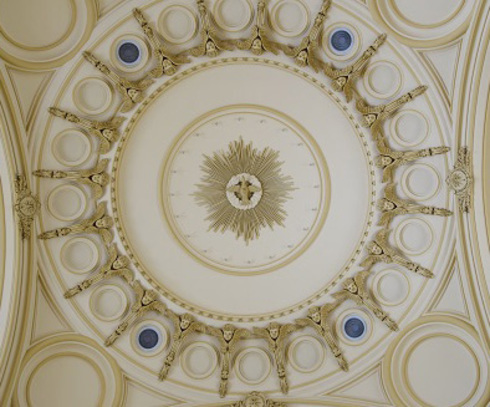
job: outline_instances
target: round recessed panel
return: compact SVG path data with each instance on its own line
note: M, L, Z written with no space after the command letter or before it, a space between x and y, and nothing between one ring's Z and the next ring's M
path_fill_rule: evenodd
M424 220L416 218L412 219L407 219L398 225L395 231L395 240L399 249L408 254L414 256L421 255L431 248L434 238L434 233L430 224Z
M196 16L192 10L184 6L178 5L172 5L163 10L158 19L158 28L164 39L171 43L178 44L182 44L192 39L196 35L197 29L197 21Z
M210 376L216 369L218 365L218 355L216 349L211 345L205 342L194 342L186 347L180 358L182 367L185 373L190 377L197 380L201 380Z
M418 26L427 26L427 28L441 25L453 18L461 9L464 3L464 0L434 0L429 12L425 7L426 12L421 12L424 8L424 0L395 0L393 3L393 7L397 14L412 24Z
M64 185L60 185L51 191L48 197L48 211L56 218L63 221L72 221L81 217L85 212L87 205L87 198L84 191L75 185L68 184Z
M40 0L33 3L28 0L16 0L16 7L9 6L8 1L2 0L0 4L2 11L0 18L0 23L3 35L13 43L24 49L35 50L39 50L48 49L54 47L66 38L70 33L73 28L76 6L74 0ZM23 10L23 24L19 24L18 20L19 16L18 14L19 10ZM48 11L56 9L57 14ZM60 19L60 15L69 17ZM28 31L24 27L29 27Z
M380 61L370 65L364 76L364 86L368 93L379 99L384 99L391 98L399 92L403 84L403 77L399 68L393 63L385 61Z
M158 290L180 305L204 315L251 320L265 314L269 317L300 305L325 292L338 275L346 272L364 241L374 203L371 156L367 156L367 144L359 126L324 84L297 72L296 68L263 60L240 58L231 60L217 60L183 72L167 82L146 101L123 136L114 167L114 204L116 223L123 242L134 263ZM308 106L290 97L300 93L313 102ZM341 183L331 184L335 176L329 166L334 166ZM255 82L241 81L243 75L256 77ZM254 302L249 301L249 291L254 291ZM209 183L209 174L216 174L215 181ZM202 94L212 94L214 98L201 98ZM212 289L215 295L205 294Z
M388 269L378 272L374 277L372 286L373 292L377 300L384 305L393 306L399 305L405 301L410 293L410 283L406 275L400 271Z
M389 347L383 363L383 375L386 379L387 387L396 404L405 405L448 406L455 407L485 405L484 395L488 382L488 363L483 362L486 358L480 342L472 327L455 318L439 316L440 317L427 317L413 323L405 331L400 333L395 340Z
M72 167L80 165L86 162L92 151L92 145L87 135L81 131L76 129L68 129L56 135L52 144L52 153L59 163L66 166Z
M249 0L217 0L215 3L213 16L218 26L224 30L232 32L244 30L251 22L253 15L253 7Z
M101 321L113 321L118 319L124 315L128 307L128 299L126 294L119 286L108 284L96 288L91 294L90 299L90 307L93 314Z
M97 7L94 3L81 0L41 0L33 2L28 0L21 0L13 2L6 0L0 0L0 7L2 11L0 17L0 52L2 59L27 69L45 69L61 66L73 57L88 39L97 20Z
M121 372L116 362L94 341L85 336L70 334L59 334L42 341L37 341L35 345L29 349L22 363L22 369L18 381L14 404L29 407L47 407L68 405L73 407L100 406L114 407L121 405L124 384Z
M267 352L260 348L252 347L242 351L237 355L235 363L235 371L239 379L243 382L250 385L256 385L265 381L270 374L272 367L271 360Z
M430 127L427 118L420 112L412 110L405 110L396 114L392 120L390 126L391 131L390 133L394 141L398 144L404 147L413 147L423 143L429 135Z
M435 0L428 3L421 0L380 0L369 4L371 13L381 20L388 32L400 41L412 47L435 47L449 44L454 39L459 37L469 24L474 8L474 3L461 0Z
M414 164L408 167L402 174L402 181L401 185L404 192L408 197L418 201L424 201L432 198L439 192L441 185L440 175L434 167L428 164L418 163L420 164Z
M37 368L31 375L27 395L27 402L26 406L32 407L37 406L48 406L52 403L44 403L43 400L46 399L46 394L56 394L57 402L67 405L76 405L80 406L87 405L101 405L102 384L100 381L99 373L97 366L81 357L73 355L65 356L60 355L48 360ZM73 400L83 400L82 403L75 401ZM81 380L83 377L83 384Z
M271 24L273 29L279 34L285 37L294 37L299 36L305 32L309 24L309 11L307 6L300 0L279 0L273 7L271 11Z
M99 262L99 258L100 256L98 247L90 238L71 238L63 246L61 250L61 261L64 267L69 271L78 274L87 273L95 269Z
M325 349L318 339L310 336L301 336L292 341L288 348L288 359L291 363L294 369L303 373L310 373L319 369L323 364L325 357Z
M76 107L82 112L88 115L98 115L107 111L111 105L113 98L113 92L111 86L103 79L93 77L89 77L78 82L73 91L73 100Z

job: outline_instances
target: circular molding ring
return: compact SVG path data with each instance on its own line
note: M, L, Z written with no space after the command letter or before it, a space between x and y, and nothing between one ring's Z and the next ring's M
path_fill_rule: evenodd
M396 405L442 405L456 407L483 405L480 403L490 397L490 387L487 386L489 369L486 356L477 333L472 326L458 318L440 315L426 316L414 321L398 334L388 347L382 363L382 371L388 393ZM421 378L410 375L410 365L416 364L419 368L421 363L426 363L428 373ZM435 363L442 363L444 359L448 361L443 381L433 373L436 367ZM437 387L438 391L428 394L424 389ZM469 371L470 366L475 367L474 371ZM448 346L452 353L448 355ZM449 387L448 380L452 380Z
M107 351L90 338L75 334L63 334L53 336L38 343L29 349L23 358L21 372L17 386L17 390L14 394L15 404L22 406L35 407L36 403L32 402L31 386L33 385L33 380L37 372L48 365L55 363L57 359L62 359L81 362L95 374L92 380L97 379L100 384L100 394L93 396L98 398L98 405L118 407L122 404L124 393L124 384L122 372L116 362ZM59 383L49 383L50 377L43 376L43 391L47 381L53 392ZM69 372L74 375L71 382L78 383L82 380L88 380L85 376L77 377L77 370ZM89 389L77 388L78 392L85 391ZM64 394L67 399L70 395ZM84 404L76 404L80 406Z
M363 78L364 89L372 96L379 99L388 99L399 93L403 85L404 81L403 74L399 68L393 63L389 61L377 61L369 66ZM392 80L391 86L384 89L377 88L376 79L374 76L376 72L383 69L392 72ZM385 80L387 76L387 73L385 72L380 76Z
M95 269L99 263L100 258L100 254L99 247L92 239L85 237L75 237L65 242L61 249L60 258L62 264L65 269L75 274L83 274L88 273ZM78 268L75 263L70 264L70 257L69 250L76 250L76 245L81 245L86 247L92 254L92 258L88 261L84 263ZM85 253L80 257L87 258L87 254Z
M404 303L410 294L411 288L411 283L408 277L401 271L393 269L386 269L376 273L376 274L373 280L372 287L373 293L379 303L388 306L396 306ZM386 284L390 284L390 279L392 279L391 284L391 295L393 292L393 281L394 279L397 286L398 298L388 296L383 288L383 280Z
M90 138L81 130L73 128L74 129L67 129L59 133L55 136L51 145L51 151L56 160L63 165L70 167L75 167L84 164L91 155L93 147ZM80 152L78 156L69 156L74 152Z
M47 69L59 67L73 58L83 46L89 38L96 24L98 16L98 8L95 0L72 0L71 12L73 20L68 31L55 41L48 45L32 50L20 44L12 42L3 32L0 32L0 57L9 62L20 67L37 70Z
M195 13L188 7L181 5L171 5L164 9L160 14L158 18L158 30L166 41L173 44L180 45L189 41L196 36L198 25ZM168 27L168 23L167 19L174 13L175 15L180 13L182 17L186 18L188 22L188 28L185 33L179 36L173 33Z
M291 364L293 368L299 372L304 373L311 373L317 370L321 367L324 362L326 356L326 352L325 348L319 340L315 337L306 335L295 338L288 347L287 354L288 360ZM297 354L300 351L297 349L306 343L313 347L316 359L312 365L308 367L302 365L297 361L300 359Z
M434 241L434 232L433 228L430 223L423 219L419 218L410 218L412 219L407 219L402 222L396 227L394 235L396 243L399 249L405 253L412 256L418 256L423 254L427 252L431 247ZM406 232L406 228L411 226L416 226L423 228L427 233L427 243L423 247L417 248L411 248L407 242L407 238L404 236L404 232Z
M444 16L432 22L414 21L415 15L407 16L402 13L399 6L395 0L368 0L367 4L371 14L376 21L392 36L402 43L415 48L426 47L433 48L450 43L464 33L470 24L474 7L476 3L470 1L460 0L460 4L448 15ZM425 2L420 0L411 7L418 8L424 7Z
M414 200L419 201L426 201L432 198L437 195L441 188L441 176L439 172L431 165L426 163L417 163L411 165L403 172L401 185L404 192L407 196ZM415 171L421 171L426 173L426 178L432 175L437 185L432 190L428 190L425 194L413 191L410 180L413 175Z
M212 375L218 366L218 353L215 347L206 342L201 341L197 341L190 344L185 348L180 357L181 365L182 368L188 377L198 380L202 380ZM202 372L198 372L194 371L190 365L189 361L192 356L192 353L199 351L198 348L202 351L206 352L209 358L209 367Z
M257 347L251 347L243 350L237 355L235 360L234 367L235 372L238 378L244 383L250 385L258 385L264 382L269 376L271 372L272 368L272 363L271 359L269 355L264 349ZM263 364L263 372L256 379L252 379L248 378L244 370L243 364L247 358L253 357L255 353L255 357L259 358Z
M105 80L99 77L87 77L78 82L74 87L72 96L74 104L81 112L91 116L101 115L109 110L114 98L113 87Z
M401 146L406 147L414 147L424 142L429 135L431 130L429 121L425 115L418 111L405 109L405 110L398 112L391 121L390 126L390 134L394 141ZM409 140L401 134L404 127L406 128L411 124L406 122L412 116L412 126L413 124L413 118L420 120L420 122L425 130L418 128L411 132L417 135L413 140Z
M297 37L303 34L307 29L310 23L310 15L309 10L306 4L301 0L279 0L273 7L270 14L270 23L273 29L280 35L284 37ZM295 27L289 29L282 24L281 23L279 15L283 7L296 7L299 12L301 16L301 21L297 22Z
M52 216L61 221L74 221L80 218L85 212L87 208L88 199L85 192L77 186L72 184L64 184L56 187L50 192L47 201L47 207ZM67 194L71 195L72 201L74 197L78 202L74 204L78 206L69 211L70 208L61 208L57 205L69 204L67 201Z
M252 4L250 0L216 0L214 6L214 10L213 15L217 25L221 28L226 31L232 32L236 32L241 31L245 29L251 24L254 13L254 9ZM223 8L227 1L241 2L243 6L244 12L242 15L242 20L238 22L228 23L226 21L226 16L223 15Z
M89 303L90 309L93 315L100 320L105 322L109 322L117 320L125 314L128 308L129 302L126 292L119 286L115 284L106 284L96 288L91 294ZM98 308L103 301L110 301L111 303L117 301L120 305L109 315L104 313L104 311Z

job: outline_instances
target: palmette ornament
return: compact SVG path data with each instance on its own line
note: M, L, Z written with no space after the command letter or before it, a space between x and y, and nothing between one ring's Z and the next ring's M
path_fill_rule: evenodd
M254 54L260 56L266 52L270 52L277 55L282 48L281 45L269 39L267 35L266 26L268 17L267 6L265 0L259 0L256 13L256 22L252 29L252 32L249 38L245 40L239 40L234 43L238 49L245 50L249 50Z
M374 42L354 63L344 68L336 69L332 64L328 63L323 64L323 72L332 80L331 83L334 90L340 92L344 92L347 102L350 102L353 98L356 92L355 87L356 80L362 77L366 71L369 61L377 52L379 48L383 45L387 38L386 34L381 34Z
M93 121L76 115L58 108L51 107L49 109L49 113L56 117L58 117L72 123L85 130L91 135L99 139L100 143L99 150L101 154L105 154L109 152L113 144L118 140L120 135L119 128L121 126L125 119L124 117L115 117L107 121L99 122L101 121Z
M105 340L105 346L110 346L131 326L139 319L151 311L164 315L167 308L162 302L158 300L158 295L156 291L149 289L145 289L137 279L133 284L133 288L136 298L134 304L132 305L128 314L123 321L109 337Z
M367 103L365 99L359 96L356 102L356 108L363 116L361 124L365 127L371 128L372 134L378 148L387 148L387 142L382 130L382 126L384 122L395 114L398 110L417 97L423 94L427 91L428 87L424 85L418 87L397 99L387 104L375 106L372 106Z
M141 27L149 42L153 55L157 62L157 66L150 71L150 76L154 78L158 78L164 75L171 76L175 74L179 66L189 63L190 59L184 55L176 55L171 53L162 43L141 10L136 7L133 11L133 15Z
M303 38L299 46L293 47L282 46L283 52L287 55L293 58L298 66L303 67L310 66L315 72L319 72L322 68L322 63L318 58L316 54L319 47L319 42L324 22L326 19L328 11L331 5L331 0L324 0L321 9L317 15L310 31L307 36Z
M186 313L182 315L177 314L169 309L166 309L165 316L170 319L174 327L174 333L172 337L172 344L170 349L165 358L163 366L159 373L158 379L162 381L166 379L172 366L176 358L179 354L184 341L186 338L195 333L202 333L206 332L206 325L198 321L190 314Z
M67 290L64 295L65 298L70 298L86 290L95 284L113 278L119 277L124 279L129 284L133 283L134 279L134 274L128 267L130 263L127 257L119 254L115 245L111 245L108 249L109 260L93 275L75 286Z
M41 178L54 179L62 179L73 180L89 186L93 191L95 199L99 199L103 196L104 188L110 183L110 177L106 170L109 163L109 159L103 159L96 164L93 168L85 170L72 171L50 170L42 169L34 171L33 175Z
M370 271L361 271L353 278L349 278L342 283L344 288L339 292L334 293L333 296L339 300L350 299L354 301L358 305L363 306L370 310L374 316L386 325L391 331L398 331L399 328L395 321L390 318L376 303L372 297L366 286L366 280L370 273Z
M44 232L38 236L40 240L45 240L76 234L81 234L85 233L90 234L98 234L106 245L109 245L112 241L113 237L112 230L111 230L114 223L112 218L107 215L106 202L102 202L97 205L95 213L92 217L79 223L69 226L55 229Z
M115 84L116 88L123 99L121 108L121 112L128 112L137 104L141 102L145 97L145 90L149 88L153 82L153 80L145 78L137 81L131 81L120 76L97 58L91 53L86 50L83 54L84 58L111 81Z
M341 301L338 301L326 304L320 307L316 306L312 307L308 310L308 314L306 318L297 319L296 324L303 327L311 327L320 335L321 335L328 347L336 359L337 362L343 371L348 371L348 364L344 357L336 339L335 338L327 320L332 311L333 311L340 305Z
M381 226L388 227L395 216L402 215L414 215L419 214L446 217L453 215L452 211L442 208L421 205L407 200L400 199L396 192L396 183L389 183L384 190L384 196L378 203L378 208L381 212L381 217L378 225Z
M207 332L218 339L220 343L221 363L220 385L219 390L220 397L225 397L228 391L228 383L231 367L232 369L232 357L237 344L242 340L251 337L252 333L246 329L238 328L231 324L226 324L223 328L207 327Z
M197 57L206 56L212 58L217 57L222 51L233 50L235 46L233 41L223 40L218 38L216 29L212 20L212 18L204 0L197 0L197 4L200 16L200 21L201 27L200 31L201 39L201 44L189 51L192 56Z
M427 278L433 278L434 276L431 270L427 269L399 254L398 251L391 247L388 241L388 236L390 232L388 229L383 229L377 233L377 234L373 241L369 243L367 247L368 255L361 263L362 267L370 268L375 264L379 263L392 264L397 264L415 273L423 276Z
M280 382L280 386L282 393L287 394L289 391L289 386L286 369L285 360L285 344L286 340L290 334L298 330L300 327L295 324L289 324L281 325L276 322L272 322L267 328L262 328L254 327L254 333L258 336L266 340L268 346L274 357L277 374Z

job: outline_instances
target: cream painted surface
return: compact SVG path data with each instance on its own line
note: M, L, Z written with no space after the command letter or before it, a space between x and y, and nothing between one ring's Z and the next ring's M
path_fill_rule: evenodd
M75 14L75 4L70 0L39 0L34 3L28 0L17 0L14 2L7 0L1 0L0 7L2 11L0 18L0 24L5 35L13 41L18 43L25 47L34 49L38 48L49 47L61 40L69 34L69 31L74 24L73 17ZM59 19L60 15L69 17L67 18ZM21 23L19 20L19 12L22 17ZM56 9L57 13L51 11Z
M154 51L130 11L139 6L171 52L179 53L199 44L199 12L193 0L70 0L0 1L0 134L2 138L0 213L2 219L0 260L5 260L5 272L0 271L0 349L7 349L18 336L18 353L0 351L0 404L19 406L229 406L256 390L289 406L422 407L485 407L490 401L490 327L488 207L488 57L490 6L486 1L333 0L316 53L324 61L342 67L354 62L381 32L388 32L388 41L371 60L355 87L371 106L388 103L422 83L431 89L384 122L383 130L391 147L401 152L444 145L452 147L450 155L428 157L396 170L397 195L416 204L452 209L454 217L446 218L419 214L398 216L391 222L389 242L399 254L435 272L430 281L397 264L375 264L365 287L374 300L401 328L393 334L365 305L346 300L328 315L327 322L351 369L343 373L319 332L308 327L286 336L283 355L290 388L288 395L280 393L276 355L258 335L238 342L231 353L228 394L223 400L218 393L224 360L222 343L208 331L185 339L165 382L156 378L175 340L175 327L167 316L151 312L131 323L110 348L103 342L135 308L136 290L119 276L103 280L68 300L62 294L111 264L101 238L94 234L73 235L45 241L34 238L38 233L84 221L93 214L96 204L91 188L74 180L34 178L32 171L39 169L77 171L92 168L100 158L108 159L112 181L101 198L117 223L112 244L132 262L128 266L144 287L158 290L157 298L176 313L189 312L209 327L222 328L227 321L250 331L274 321L284 324L306 317L309 306L331 303L345 280L364 268L359 265L379 227L380 210L375 206L385 187L374 164L378 152L370 130L360 127L361 115L342 93L334 92L329 79L281 53L257 57L245 51L228 51L216 58L192 58L173 76L157 77L135 109L123 114L117 110L122 98L107 78L81 59L80 50L90 50L123 77L138 80L155 67ZM287 214L284 226L263 227L259 238L246 244L231 232L210 232L206 209L197 205L193 195L201 179L204 156L221 151L240 137L260 149L278 150L282 173L292 176L295 188L284 204ZM314 21L321 0L269 0L266 31L274 41L297 46ZM206 0L221 39L247 38L255 21L256 0ZM52 105L101 122L118 115L125 118L121 138L106 155L98 155L99 140L73 124L48 115L47 108ZM13 174L24 173L43 206L33 226L33 240L21 241L15 228ZM469 214L461 213L446 183L460 146L469 146L474 162L473 206ZM353 31L355 45L345 56L332 53L329 34L341 26ZM135 39L144 54L140 62L128 68L118 59L115 50L123 40ZM356 340L345 335L344 324L354 316L365 322L366 334ZM150 327L159 333L159 346L147 351L139 344L138 334ZM13 145L16 151L3 154Z

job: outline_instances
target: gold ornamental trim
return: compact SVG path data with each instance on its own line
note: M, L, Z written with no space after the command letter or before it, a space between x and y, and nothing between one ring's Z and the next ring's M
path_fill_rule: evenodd
M211 156L204 155L204 161L201 167L203 172L202 183L197 185L198 190L193 194L198 204L206 207L209 215L206 219L210 222L209 230L224 233L228 231L235 233L237 239L243 238L247 244L252 240L260 238L260 229L268 227L273 230L275 226L283 226L288 213L283 209L283 204L291 198L290 192L295 188L291 177L283 175L281 168L283 163L279 161L280 153L267 147L261 151L254 147L252 142L246 144L240 136L240 140L229 143L228 150L216 152Z
M17 175L15 179L15 187L16 199L14 207L17 217L18 225L21 235L22 240L29 239L31 236L32 224L36 215L39 212L41 205L40 201L37 195L33 195L27 184L26 177L23 175Z
M319 300L337 285L344 277L355 263L368 239L369 231L373 225L374 214L376 210L377 190L376 172L373 154L367 137L360 123L350 109L335 92L329 89L328 83L315 78L299 68L288 64L264 58L250 57L231 57L211 60L195 66L172 76L146 98L138 107L134 114L130 117L117 145L112 170L111 198L114 221L116 227L125 251L133 264L147 281L168 300L190 312L205 317L223 321L236 322L251 322L268 321L290 315L306 308ZM272 67L292 73L314 85L335 103L343 114L348 118L365 154L366 161L368 168L370 200L362 233L350 259L346 262L342 270L327 285L323 287L315 294L301 302L276 312L259 315L238 315L232 316L213 310L203 310L196 305L184 300L165 287L155 281L139 260L126 236L127 234L120 219L120 211L117 196L117 174L120 160L128 138L137 122L152 102L164 92L168 90L190 75L228 64L252 64Z

